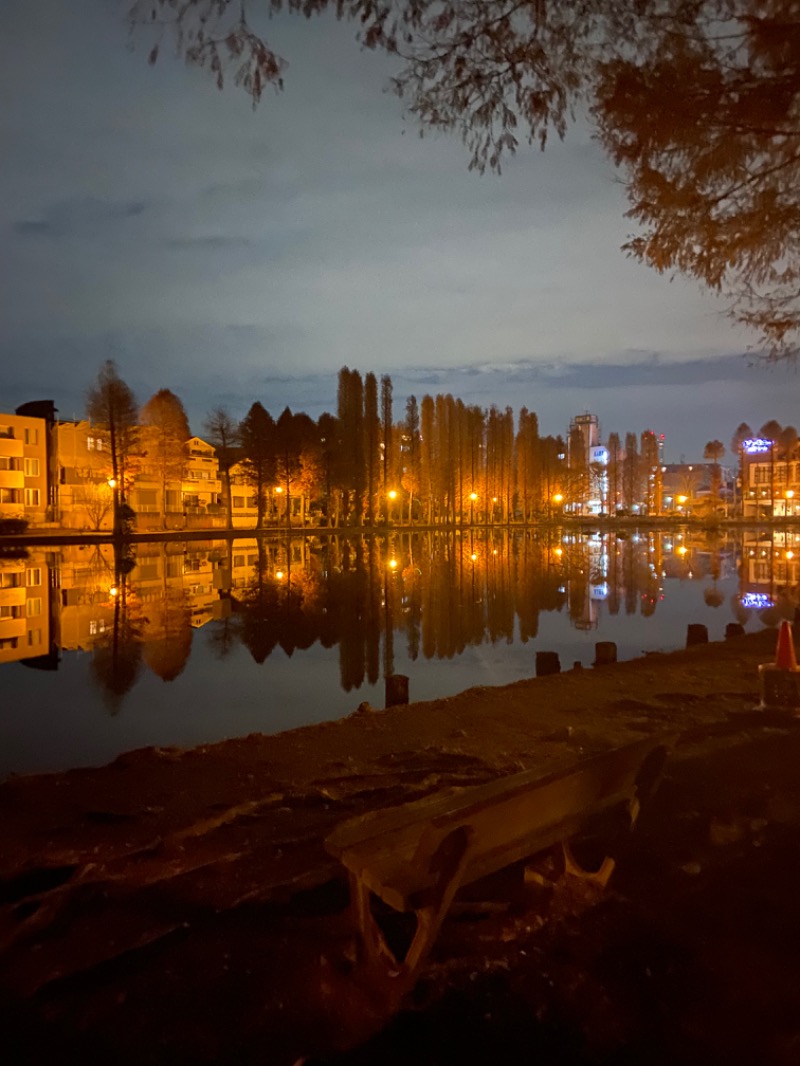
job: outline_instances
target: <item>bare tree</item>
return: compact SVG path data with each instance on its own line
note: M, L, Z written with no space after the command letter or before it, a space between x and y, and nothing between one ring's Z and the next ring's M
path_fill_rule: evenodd
M236 460L237 453L236 448L240 441L238 424L224 407L218 405L209 412L203 424L204 433L207 439L215 448L224 486L228 527L232 528L232 500L230 474L230 468Z
M115 536L123 534L128 530L132 516L126 497L129 477L129 464L138 444L138 407L132 390L118 375L116 365L113 360L106 360L98 373L95 384L87 390L86 401L87 417L107 432L111 459L111 479L109 483L113 491L114 529Z

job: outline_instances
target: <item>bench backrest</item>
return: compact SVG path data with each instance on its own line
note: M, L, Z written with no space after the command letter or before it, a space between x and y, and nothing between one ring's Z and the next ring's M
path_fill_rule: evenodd
M454 789L384 811L373 812L341 823L326 840L325 845L368 888L397 910L412 910L437 880L437 865L450 840L467 841L467 853L460 883L466 884L572 837L590 816L634 797L659 771L669 745L664 739L648 738L592 757L572 767L543 776L536 769L508 776L478 786Z

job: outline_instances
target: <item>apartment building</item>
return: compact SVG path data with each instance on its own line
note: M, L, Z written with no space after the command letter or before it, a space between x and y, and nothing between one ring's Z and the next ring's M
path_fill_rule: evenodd
M745 454L742 471L742 512L744 518L777 517L795 517L800 515L800 456L789 458L771 458L769 450L759 453Z
M47 559L43 556L36 561L26 558L0 558L0 664L24 660L39 659L48 655L51 642L50 575Z
M47 418L18 413L24 408L18 408L15 414L0 413L0 518L26 517L31 523L42 524L52 518L51 479L51 457L52 453L51 430L52 422Z

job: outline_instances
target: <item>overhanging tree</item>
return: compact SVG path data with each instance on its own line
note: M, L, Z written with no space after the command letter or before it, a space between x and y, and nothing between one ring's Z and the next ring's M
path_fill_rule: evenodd
M282 89L285 62L249 24L248 15L253 10L298 12L308 17L332 8L340 18L357 21L360 44L392 54L399 68L391 84L423 127L459 131L469 149L472 167L497 169L522 139L544 147L551 133L563 138L578 105L592 117L600 140L622 171L631 204L629 215L641 228L624 247L633 256L660 271L679 272L729 296L732 316L758 332L768 358L796 357L800 333L800 12L794 0L481 0L205 0L135 0L128 18L133 28L151 27L150 62L155 62L164 38L172 38L187 61L209 69L221 89L228 75L258 103L267 85Z

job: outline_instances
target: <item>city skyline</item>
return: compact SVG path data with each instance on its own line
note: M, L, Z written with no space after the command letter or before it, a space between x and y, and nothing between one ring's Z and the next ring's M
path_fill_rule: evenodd
M629 260L618 250L630 233L623 188L584 124L571 129L565 143L521 151L500 176L469 173L467 152L455 137L427 135L421 142L396 97L382 92L393 69L386 57L358 51L352 28L327 17L317 20L273 19L267 34L289 61L286 92L266 97L256 112L233 86L218 94L205 76L168 57L148 68L144 43L128 51L124 3L87 0L77 15L51 0L12 0L6 13L0 78L10 102L0 120L3 140L12 147L0 181L6 272L0 330L0 409L52 397L63 419L84 415L84 393L104 359L113 357L141 403L162 386L181 395L195 433L208 409L222 401L240 419L255 398L276 415L286 406L316 416L335 407L336 375L341 365L392 375L398 413L408 395L451 393L466 403L537 411L543 433L558 434L582 410L598 414L604 431L652 429L666 434L665 459L700 458L705 441L718 437L726 446L737 423L794 422L795 370L747 365L750 336L727 322L723 305L681 278L670 281Z

